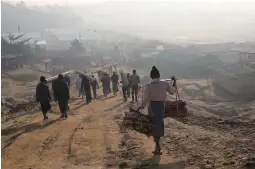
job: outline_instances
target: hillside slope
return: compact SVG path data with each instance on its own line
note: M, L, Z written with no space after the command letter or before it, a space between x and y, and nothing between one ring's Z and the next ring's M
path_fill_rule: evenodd
M110 96L107 98L101 97L93 101L90 105L85 105L85 101L76 98L76 92L72 93L72 97L70 103L71 108L68 119L64 121L59 120L59 107L53 106L52 111L49 115L49 120L42 123L42 116L40 112L32 114L31 113L11 119L2 123L2 167L10 169L31 168L45 169L52 168L92 169L108 168L113 169L117 168L142 169L197 169L201 168L206 169L212 168L223 169L250 169L255 166L255 161L253 156L255 144L254 125L251 120L246 122L242 121L236 122L232 120L228 121L224 120L218 112L218 118L209 114L216 113L198 101L192 100L188 102L191 115L182 123L172 119L165 119L165 128L166 132L165 136L162 140L163 152L163 156L153 156L152 153L154 146L153 139L132 131L128 131L125 133L120 133L119 125L121 121L121 113L131 105L124 103L120 94L116 97ZM224 113L224 108L219 112Z

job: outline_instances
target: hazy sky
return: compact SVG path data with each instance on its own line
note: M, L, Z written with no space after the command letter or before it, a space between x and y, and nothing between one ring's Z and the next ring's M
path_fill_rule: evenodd
M98 29L102 29L122 32L145 37L165 39L173 39L181 37L188 37L189 39L204 40L225 40L230 41L238 40L242 41L255 39L255 0L23 0L28 5L52 5L56 4L61 5L65 5L69 4L71 11L82 18L84 22L84 25ZM18 2L22 0L3 0L3 1ZM90 5L79 5L81 4L92 4Z
M77 4L84 3L82 4L90 3L94 3L108 1L106 0L23 0L23 2L24 2L29 5L52 5L57 4L61 5L72 4ZM3 1L16 3L21 1L22 0L3 0Z
M95 3L109 1L114 1L112 0L23 0L26 4L33 5L49 5L58 4L62 5L67 4L80 4L80 3L84 4ZM217 2L232 1L234 2L239 1L245 1L243 0L163 0L166 1L181 1L185 2L190 1L209 1L217 3ZM22 1L20 0L2 0L5 1L16 3ZM138 1L136 0L113 0L116 1ZM147 0L138 0L141 1L149 1ZM158 1L156 0L148 0L151 1ZM251 1L255 1L255 0L248 0Z

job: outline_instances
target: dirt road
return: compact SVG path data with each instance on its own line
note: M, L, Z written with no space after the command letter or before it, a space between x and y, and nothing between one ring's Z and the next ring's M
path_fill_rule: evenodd
M111 97L106 98L101 98L86 106L81 99L72 99L71 108L68 119L63 121L59 120L60 113L57 107L53 107L53 112L49 114L50 120L43 123L41 113L29 114L15 118L10 127L2 123L2 168L7 169L47 169L51 168L58 169L93 169L116 168L131 168L142 169L149 168L154 169L158 168L165 169L211 169L215 168L234 169L242 168L249 169L255 168L255 131L253 122L240 122L226 121L214 118L208 118L192 115L182 123L172 119L166 119L166 136L162 139L163 151L163 156L152 156L154 145L152 139L138 133L131 131L124 133L120 133L118 125L120 122L119 114L130 105L123 103L121 96ZM198 111L200 110L189 108L193 111Z

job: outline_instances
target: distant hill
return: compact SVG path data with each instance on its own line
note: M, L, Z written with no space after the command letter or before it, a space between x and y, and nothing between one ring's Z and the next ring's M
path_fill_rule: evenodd
M1 15L2 13L1 20L2 18L1 23L2 33L17 32L18 32L18 25L22 33L23 32L32 32L43 31L44 29L61 28L70 28L74 29L77 28L81 28L83 24L84 24L82 19L76 16L70 11L62 9L64 7L48 7L48 10L45 10L28 8L25 4L21 3L14 5L8 3L2 2L1 5Z
M136 69L140 69L144 71L147 71L147 75L149 75L152 65L155 65L159 70L163 78L169 78L174 75L178 77L179 78L203 78L207 77L211 75L211 71L212 70L207 67L210 66L219 65L223 63L217 56L212 55L208 55L199 57L192 54L191 58L189 58L190 54L185 56L185 52L176 52L173 56L175 55L175 57L171 57L171 55L165 56L167 55L161 55L156 58L156 61L154 58L150 59L144 58L138 58L132 61L130 61L130 65ZM187 61L183 62L184 61L180 62L181 60L185 60L186 57Z

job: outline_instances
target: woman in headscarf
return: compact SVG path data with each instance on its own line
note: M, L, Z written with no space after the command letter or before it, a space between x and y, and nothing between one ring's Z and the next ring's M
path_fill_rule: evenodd
M118 91L119 91L118 86L119 77L118 76L116 72L113 72L113 75L111 77L112 85L112 89L115 96L116 96Z
M142 99L142 102L138 110L145 108L145 107L149 102L148 108L148 112L151 118L152 122L152 131L151 135L154 137L155 145L155 149L154 154L161 154L160 141L160 137L164 136L164 121L163 121L165 109L165 104L167 93L167 92L172 95L173 95L174 91L173 90L172 85L165 81L160 81L160 74L156 67L154 66L153 65L150 75L152 81L145 87L144 92Z
M110 92L110 78L107 73L104 73L104 75L101 80L102 83L104 96L107 96Z

